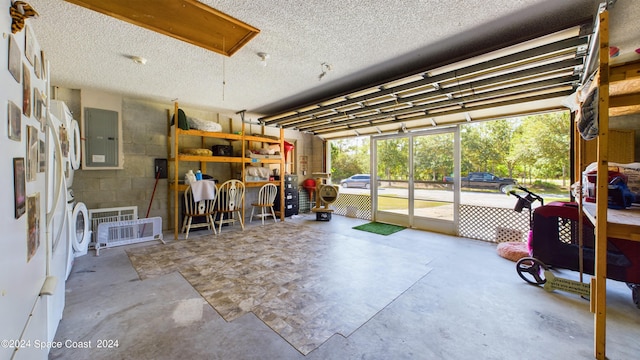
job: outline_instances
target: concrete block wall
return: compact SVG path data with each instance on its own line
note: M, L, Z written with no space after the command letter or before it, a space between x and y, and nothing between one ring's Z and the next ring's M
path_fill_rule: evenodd
M154 194L155 174L154 162L156 158L168 159L168 129L169 117L173 112L173 103L159 103L147 100L122 97L123 150L124 154L123 169L111 170L80 170L75 172L73 188L76 201L84 202L89 209L129 206L137 206L139 217L145 217L150 204L149 217L159 216L163 218L163 227L166 231L173 227L172 204L173 197L169 198L168 179L159 179ZM315 136L285 129L285 139L295 141L298 148L296 162L302 154L309 156L309 164L306 177L302 175L299 164L295 167L300 182L311 176L312 172L322 172L322 140ZM220 123L225 132L240 131L241 123L238 115L181 106L188 116ZM66 102L77 120L81 118L80 91L76 90L58 89L56 98ZM226 181L240 171L229 164L221 163L207 163L207 174L220 181ZM245 203L245 217L249 216L251 209L250 205L257 197L258 188L249 188L246 194ZM197 169L198 163L181 163L178 178L182 179L188 168ZM197 148L201 146L199 138L190 139L185 137L180 140L185 146ZM266 128L266 135L279 135L279 130L274 128ZM259 126L252 125L251 131L259 133ZM173 175L173 167L169 163L169 178ZM233 144L236 149L242 145Z
M76 200L84 202L89 209L129 206L137 206L139 217L145 217L150 204L149 217L160 216L167 219L167 180L162 178L158 181L155 193L153 191L155 183L155 171L154 162L156 158L167 158L167 105L131 99L122 99L123 148L124 154L123 169L113 170L83 170L75 172L74 189ZM165 220L162 227L166 226Z

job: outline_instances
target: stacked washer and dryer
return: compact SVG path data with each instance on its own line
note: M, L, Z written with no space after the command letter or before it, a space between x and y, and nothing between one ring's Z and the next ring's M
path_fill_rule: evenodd
M89 223L88 212L85 204L81 202L76 202L73 193L73 183L74 171L79 169L81 156L81 139L79 125L64 102L57 100L51 100L50 105L50 112L54 121L57 120L60 125L59 135L61 140L62 154L62 165L66 187L65 195L66 199L67 233L67 257L66 278L68 278L72 268L75 257L86 255L91 238L91 233L89 229Z

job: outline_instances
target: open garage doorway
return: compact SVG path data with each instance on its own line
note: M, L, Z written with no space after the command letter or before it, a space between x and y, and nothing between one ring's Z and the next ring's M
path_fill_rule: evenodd
M357 159L370 155L370 168L360 165L335 179L339 181L357 173L375 174L377 178L369 187L351 188L342 185L341 190L345 197L357 192L366 202L369 211L361 211L358 207L358 214L365 214L365 218L427 230L495 241L497 228L515 228L525 232L528 226L526 214L517 214L512 210L517 198L506 194L512 185L521 185L540 193L548 201L569 200L571 123L569 113L561 111L507 119L481 122L470 122L452 127L379 136L346 140L352 144L352 148L342 147L334 153L343 160L331 165L338 171L350 168Z

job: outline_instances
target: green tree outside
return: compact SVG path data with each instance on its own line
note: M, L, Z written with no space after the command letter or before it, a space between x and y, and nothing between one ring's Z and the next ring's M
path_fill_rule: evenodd
M475 171L487 171L499 176L516 178L522 183L531 183L535 179L562 179L564 184L568 178L571 123L568 112L556 112L517 118L465 124L461 126L462 175ZM449 133L426 136L416 136L414 146L414 179L420 181L441 181L443 176L451 176L453 171L453 155L449 149L454 137ZM330 141L331 149L333 178L338 181L358 173L369 173L369 138L360 137L348 139ZM408 176L408 137L385 139L378 143L378 176L383 180L406 180Z

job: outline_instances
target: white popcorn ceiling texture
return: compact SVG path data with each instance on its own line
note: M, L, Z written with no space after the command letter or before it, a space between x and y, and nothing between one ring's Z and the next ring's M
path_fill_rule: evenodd
M174 98L182 104L234 112L245 109L256 115L270 115L291 107L368 85L375 81L409 73L415 68L441 64L451 59L560 27L574 24L597 13L598 0L384 0L325 0L321 1L243 0L224 1L206 0L202 2L260 29L260 33L230 58L181 41L60 0L33 0L28 1L40 14L39 18L27 20L50 63L52 85L73 89L92 88L170 104ZM621 48L621 57L638 55L633 52L639 46L638 7L633 0L618 0L616 7L625 7L625 11L615 11L615 16L625 24L623 28L612 26L610 43ZM267 67L260 66L259 51L270 54ZM145 66L134 63L130 56L141 56L148 60ZM330 64L333 69L320 79L322 63Z

